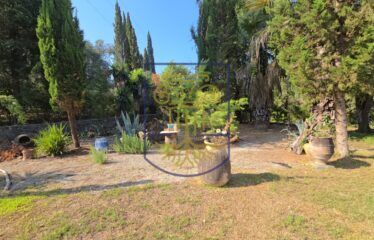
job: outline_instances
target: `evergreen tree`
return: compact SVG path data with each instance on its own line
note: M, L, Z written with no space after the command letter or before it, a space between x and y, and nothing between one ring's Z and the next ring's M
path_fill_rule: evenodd
M150 71L150 63L147 50L145 47L143 57L143 63L145 71Z
M131 22L130 15L131 14L127 13L126 24L126 34L128 39L129 53L129 62L128 67L130 71L142 67L142 63L141 56L139 52L139 48L138 47L136 34Z
M152 73L156 73L155 68L154 52L153 49L151 36L149 32L148 31L147 40L147 46L148 60L151 66L150 65L150 69Z
M120 5L119 7L118 1L116 1L115 8L115 18L114 29L115 33L114 46L114 50L115 64L120 64L120 65L124 63L124 37L125 33L123 31L123 22L121 12Z
M84 88L85 88L85 78L84 49L85 45L83 39L83 33L79 28L79 23L77 18L73 16L72 9L72 5L70 0L43 0L42 5L38 19L37 34L39 40L40 58L43 65L45 77L49 83L49 92L51 96L51 103L57 103L61 108L67 112L73 142L75 147L79 147L79 141L77 133L76 114L79 112Z
M123 17L123 24L122 28L123 40L123 50L124 50L123 54L123 58L126 65L129 66L130 62L131 64L131 60L129 44L126 28L126 17L124 11L122 15Z
M220 88L224 88L226 86L227 74L227 67L219 67L214 64L218 63L225 63L230 64L231 74L230 72L231 79L232 95L237 98L239 89L235 77L235 73L240 67L242 59L245 54L239 41L239 34L238 21L236 11L238 0L202 0L199 4L199 17L197 29L192 28L191 31L192 37L196 43L198 55L198 62L210 64L206 70L211 72L214 80L220 83Z
M353 0L342 1L306 0L291 1L287 0L274 1L269 11L273 17L269 24L271 32L271 45L276 51L280 66L286 71L294 85L299 87L303 93L314 99L329 97L333 97L335 101L336 118L335 122L336 134L336 147L342 158L349 155L347 127L347 118L345 98L346 93L355 88L374 87L372 65L374 54L374 2L370 0L357 1Z
M48 101L49 96L47 83L44 78L41 70L40 58L39 54L38 41L35 30L41 4L41 0L31 0L27 1L23 0L0 0L0 14L1 18L0 35L0 94L9 95L14 96L27 112L37 109L38 113L41 109L47 113L50 109Z

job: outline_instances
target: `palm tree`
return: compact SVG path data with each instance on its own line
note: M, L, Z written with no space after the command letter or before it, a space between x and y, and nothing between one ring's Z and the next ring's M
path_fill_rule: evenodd
M252 119L257 126L266 128L270 120L270 110L273 104L273 91L275 87L280 87L280 79L282 75L282 72L277 63L274 54L267 46L268 38L269 36L266 22L270 17L265 11L265 7L271 4L271 0L247 0L245 3L245 7L244 11L247 11L247 15L249 19L247 28L244 26L250 38L249 48L247 53L248 57L247 63L238 71L237 75L242 81L242 85L247 91L249 98Z

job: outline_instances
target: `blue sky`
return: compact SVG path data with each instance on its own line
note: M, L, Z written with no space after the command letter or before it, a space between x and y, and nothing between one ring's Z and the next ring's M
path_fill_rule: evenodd
M190 27L197 24L198 16L198 7L195 0L119 0L121 10L130 13L131 19L136 32L140 51L142 54L147 42L147 35L148 29L151 33L155 58L155 62L197 62L196 48L190 33ZM86 40L94 42L98 39L102 39L107 43L113 44L114 38L113 24L114 20L114 8L116 0L72 0L73 6L77 9L81 27L84 31Z

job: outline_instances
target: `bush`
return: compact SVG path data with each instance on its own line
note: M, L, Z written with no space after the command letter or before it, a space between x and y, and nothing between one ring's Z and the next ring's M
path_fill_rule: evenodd
M104 164L106 162L107 158L107 156L106 151L97 150L93 147L91 147L90 152L90 154L95 163L100 164Z
M54 125L49 125L47 129L41 130L38 135L35 139L33 139L36 145L36 150L38 154L45 154L53 156L56 155L60 155L64 152L67 145L70 144L70 140L69 136L64 133L65 126L61 124L60 125L52 124Z
M25 123L27 119L26 118L25 113L22 107L16 99L12 96L0 95L0 109L3 108L4 108L8 111L9 111L12 117L16 117L19 123L23 124Z
M139 138L137 135L128 135L124 132L122 132L122 135L120 139L116 138L113 147L114 151L118 153L140 154L144 152L144 140ZM151 146L151 144L147 139L146 141L146 147L148 150Z

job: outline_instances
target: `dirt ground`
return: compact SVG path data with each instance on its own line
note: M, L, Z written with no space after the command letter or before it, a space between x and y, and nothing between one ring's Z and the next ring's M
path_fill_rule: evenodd
M47 158L23 162L19 160L0 163L0 168L5 168L15 176L15 191L0 198L0 239L132 239L153 239L157 240L172 239L210 239L272 239L285 240L314 239L318 240L355 239L374 239L374 191L373 187L374 171L374 149L372 143L350 140L351 158L335 159L329 164L335 168L320 170L311 166L305 156L296 156L287 150L286 136L280 133L281 127L274 127L268 131L259 131L246 127L241 127L241 142L232 146L232 178L225 187L217 188L204 185L194 179L172 177L157 170L144 161L141 155L126 155L110 154L109 164L95 165L85 152L73 153L62 158ZM151 153L150 158L169 170L182 171L172 163L163 160L158 154Z
M144 155L135 155L111 153L108 154L108 162L103 165L94 164L88 153L89 143L86 142L83 146L83 151L68 154L62 157L48 157L23 161L20 159L0 163L0 168L4 169L10 173L13 179L12 191L26 190L31 191L38 189L58 189L71 192L78 191L83 189L92 190L101 190L150 183L167 183L184 181L188 178L177 177L166 174L156 169L144 160ZM288 143L287 136L280 132L283 127L274 125L268 131L260 131L243 124L240 128L240 142L231 145L231 161L233 174L248 171L259 173L271 171L272 169L295 168L301 167L307 163L305 155L298 156L290 152L287 148ZM149 155L149 159L166 170L178 173L195 173L196 168L188 168L176 166L173 162L163 159L161 155L152 151Z

